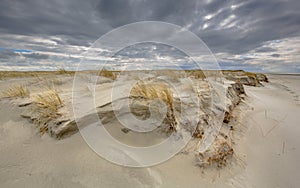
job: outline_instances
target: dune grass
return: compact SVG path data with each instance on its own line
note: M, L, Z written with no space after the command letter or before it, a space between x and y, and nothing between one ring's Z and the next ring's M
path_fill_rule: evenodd
M2 92L3 97L8 98L13 98L20 97L22 98L29 97L30 93L27 87L23 85L16 85L11 87L5 91Z
M238 76L246 76L250 77L255 78L257 77L256 73L249 72L242 70L224 70L221 72L225 75L232 74Z
M64 68L58 68L56 72L58 74L68 74L68 70L67 72Z
M68 71L64 69L58 69L54 71L0 71L0 80L12 78L23 78L44 76L51 75L55 75L53 74L60 75L64 75L62 74L69 75L74 75L75 73L75 71Z
M101 76L112 79L112 80L116 80L117 78L117 74L115 72L108 70L104 68L99 72L99 76Z
M42 94L38 94L38 95L34 97L34 101L39 108L48 109L52 110L53 111L57 111L59 107L63 104L63 102L55 89L52 89Z
M169 111L167 113L167 117L166 117L169 124L168 132L169 131L171 132L176 131L177 120L176 120L174 103L173 102L173 94L170 88L167 87L167 85L160 83L146 83L142 81L139 81L132 89L130 93L131 98L132 97L139 97L150 100L159 99L160 99L165 102L168 106L169 107Z
M0 78L2 79L9 78L13 78L28 77L32 77L36 76L37 73L33 72L29 72L13 71L0 71Z
M205 79L206 77L203 71L201 70L185 70L186 74L189 76L193 77L197 79Z
M33 97L34 109L33 109L36 113L37 115L36 120L39 125L41 125L40 128L40 132L43 133L47 131L48 127L47 123L50 121L55 119L61 116L62 115L58 112L59 108L63 106L63 102L59 95L55 89L51 89L46 92L37 95Z

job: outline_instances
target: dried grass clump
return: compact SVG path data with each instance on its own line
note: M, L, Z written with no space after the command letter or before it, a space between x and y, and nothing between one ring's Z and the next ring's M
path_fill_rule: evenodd
M99 74L99 76L101 76L112 79L112 80L116 80L117 76L115 72L105 69L102 69Z
M256 78L256 74L251 72L244 72L244 76L245 74L246 76Z
M51 74L49 75L53 74L53 72L56 74L63 75L70 75L75 74L75 71L69 71L63 68L59 68L55 71L46 71L44 74Z
M199 153L199 157L200 163L199 162L200 167L204 168L211 167L216 167L220 169L225 167L230 159L233 157L234 153L234 151L232 147L228 142L229 141L222 141L216 144L215 143L215 147L213 151L208 151L204 153Z
M63 68L59 68L59 70L58 68L56 72L59 74L67 74L69 72L67 71Z
M169 109L167 113L167 117L166 117L169 124L168 132L172 132L176 131L177 122L175 114L175 109L173 101L173 95L171 90L165 84L159 83L146 83L142 81L139 81L132 89L130 93L131 98L132 97L136 97L151 100L157 99L161 99L163 101L168 105Z
M19 97L23 98L25 97L29 97L30 93L27 87L23 85L16 85L3 92L2 93L4 97L11 98Z
M203 128L199 128L199 127L198 125L193 133L193 137L196 138L202 139L204 135L204 129Z
M63 103L60 97L55 89L51 89L43 94L38 94L38 95L34 97L34 101L37 106L41 108L45 108L50 109L54 111L57 111L60 106L62 106Z
M188 74L186 75L193 77L197 79L205 79L206 77L203 71L201 70L186 70L184 71Z
M18 78L29 77L33 77L39 74L41 75L46 74L44 71L30 72L26 71L28 72L22 71L0 71L0 79L2 76L2 79L7 78Z
M261 73L257 73L256 76L259 81L265 82L269 82L269 81L266 75Z
M33 100L34 104L34 112L36 112L37 116L35 120L37 124L41 125L40 130L41 133L47 132L48 128L47 123L50 121L55 119L61 116L61 115L58 111L59 108L63 106L63 102L56 90L52 89L42 94L37 94L39 95L35 96Z

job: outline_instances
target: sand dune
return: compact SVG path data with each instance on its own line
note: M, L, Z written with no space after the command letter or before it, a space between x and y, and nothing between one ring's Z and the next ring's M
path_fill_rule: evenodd
M258 187L296 187L300 184L297 172L299 168L297 161L300 156L298 149L300 142L298 137L300 129L298 125L300 108L298 97L300 93L299 89L300 81L299 76L283 75L268 75L270 83L263 83L263 87L244 86L247 96L242 96L241 100L238 105L232 108L230 121L222 130L226 133L228 127L234 126L234 130L227 132L232 141L236 159L231 161L223 169L203 169L198 166L194 150L190 151L190 147L186 147L178 154L164 163L149 168L134 168L122 167L111 163L100 157L89 148L79 133L75 132L59 140L49 134L40 135L36 125L27 119L20 116L22 114L28 114L29 106L19 107L20 104L25 104L27 99L1 99L0 116L0 145L1 149L0 162L0 182L3 187L129 187ZM70 112L59 119L68 119L64 123L73 121L73 114L69 104L71 93L72 76L57 76L50 84L56 84L61 97L67 104L58 110L59 112ZM38 82L35 78L30 78L25 81L31 89L31 95L40 92L41 85L45 85L45 78ZM97 101L97 107L112 101L109 95L102 94ZM104 79L100 83L100 90L109 93L110 81ZM18 83L19 79L9 79L1 82L1 89L3 90L13 83ZM83 90L87 97L94 95L88 87ZM194 146L196 139L191 141L187 146ZM114 136L122 138L122 131ZM111 127L112 134L119 129ZM231 102L237 99L232 95ZM88 115L90 109L86 108Z

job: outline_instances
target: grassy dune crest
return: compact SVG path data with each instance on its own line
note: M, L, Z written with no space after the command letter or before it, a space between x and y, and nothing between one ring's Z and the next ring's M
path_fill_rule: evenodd
M150 100L159 99L166 103L168 105L169 109L167 113L167 120L169 123L169 131L171 132L176 131L177 120L176 120L174 103L173 102L173 94L170 88L168 88L165 84L159 83L146 83L142 81L139 81L132 89L130 93L131 98L132 97L139 97Z

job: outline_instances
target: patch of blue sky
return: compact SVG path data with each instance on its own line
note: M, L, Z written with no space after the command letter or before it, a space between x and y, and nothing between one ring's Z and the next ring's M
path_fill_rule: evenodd
M15 52L25 53L34 52L32 50L20 49L10 49Z
M34 52L32 50L20 49L9 49L1 47L0 46L0 51L8 50L11 51L16 52L25 53Z

